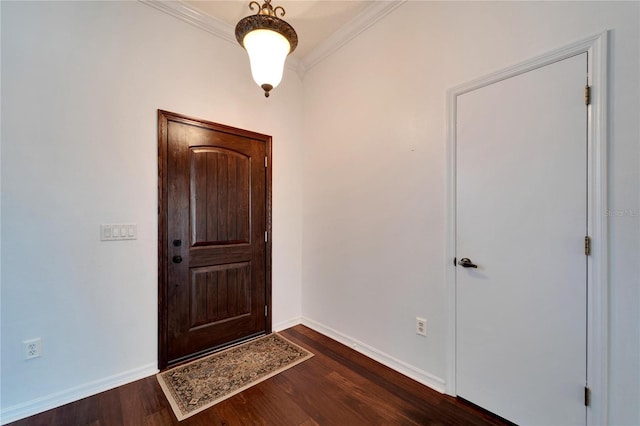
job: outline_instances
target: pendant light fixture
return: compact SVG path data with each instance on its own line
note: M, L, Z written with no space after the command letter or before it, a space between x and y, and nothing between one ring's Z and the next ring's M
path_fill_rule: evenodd
M277 12L281 12L281 16L285 16L285 10L281 6L273 7L270 0L264 0L262 7L255 1L249 2L249 8L254 11L254 5L259 8L256 14L248 16L240 20L236 26L235 31L236 39L246 50L249 56L252 75L254 80L265 91L265 97L269 97L269 92L279 84L282 78L284 65L287 55L296 49L298 41L297 34L290 24L276 16Z

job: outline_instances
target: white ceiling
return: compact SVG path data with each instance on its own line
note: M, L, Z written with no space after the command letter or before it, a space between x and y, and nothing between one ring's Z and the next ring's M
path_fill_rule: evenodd
M284 1L272 0L272 6L283 6L286 13L283 19L293 26L298 35L299 41L298 47L292 54L293 58L303 59L324 41L338 30L353 20L375 2L370 0L290 0ZM249 0L184 0L188 5L211 17L215 18L235 27L238 21L244 17L253 14L257 11L255 6L253 12L249 8Z

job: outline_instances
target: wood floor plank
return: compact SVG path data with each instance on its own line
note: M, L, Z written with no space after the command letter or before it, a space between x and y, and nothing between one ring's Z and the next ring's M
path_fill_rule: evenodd
M404 409L408 411L407 415L416 420L420 424L434 424L445 421L441 424L489 425L499 425L510 424L504 420L485 411L461 403L454 398L439 393L405 376L401 375L389 368L380 364L375 361L304 326L299 326L283 331L283 335L295 343L307 348L313 352L320 352L325 359L329 359L327 368L339 368L348 376L359 376L371 385L367 386L368 391L374 389L370 386L377 385L387 390L401 399L403 403L396 406L397 410Z
M98 412L97 413L100 425L120 425L124 424L121 410L115 410L111 408L119 404L119 389L116 388L96 395L97 401L98 401L97 408Z
M327 375L332 384L342 390L349 400L354 404L359 404L366 407L381 419L385 418L389 412L393 412L395 416L402 418L394 421L401 421L407 424L411 424L411 420L399 412L403 409L409 409L412 405L397 394L397 388L395 393L389 382L380 383L372 381L344 366L341 362L346 362L343 357L340 362L333 358L337 355L328 356L329 352L319 351L318 361L323 362L323 368L333 370ZM362 361L369 362L368 358L363 357ZM375 363L375 368L382 368L379 364ZM419 389L426 389L421 384ZM428 401L421 404L428 405Z
M281 426L316 426L429 425L502 426L510 423L470 404L435 391L309 328L300 325L281 332L284 337L314 353L314 357L180 422L176 418L155 377L148 377L103 393L12 423L11 426L67 426L71 425L112 426L128 425L153 426L252 426L256 425Z
M168 409L163 409L159 411L148 416L144 420L144 426L172 425L174 422L171 414Z
M388 398L380 398L380 394L371 392L372 386L363 387L359 384L351 380L337 372L331 372L330 377L335 386L341 389L349 396L352 403L358 407L358 411L369 415L363 415L364 420L370 423L380 422L386 424L393 424L420 425L414 419L404 414L403 409L398 409L399 403L393 395L388 395Z
M148 386L148 378L119 387L119 408L120 408L124 426L134 426L144 424L145 418L154 413L148 407L148 403L145 398L148 394L147 390Z
M245 424L240 420L241 416L236 410L233 405L229 400L225 400L218 404L214 405L211 409L205 411L214 411L219 419L220 419L221 425L227 426L230 425L244 426Z
M283 386L283 379L280 374L260 384L256 388L261 391L262 399L250 398L248 402L251 406L255 407L257 415L265 420L265 424L273 424L279 420L284 420L282 424L297 425L313 422L309 415L292 399L286 391L288 385Z
M335 425L339 424L354 425L361 424L361 419L358 413L349 405L343 392L335 389L326 375L325 371L319 368L319 363L315 356L309 360L281 374L285 376L292 385L292 392L289 397L296 402L315 422L321 425Z
M396 372L342 345L336 351L314 344L310 341L297 341L303 345L308 345L309 349L320 353L319 358L325 364L324 368L340 371L341 376L346 380L357 383L360 388L366 389L367 398L373 398L394 405L396 409L400 406L422 405L434 406L429 398L419 398L417 393L427 390L435 395L439 403L442 395L429 389L413 380L400 375ZM409 386L413 388L413 392L407 392L405 388ZM292 333L292 341L296 340Z
M98 398L93 397L89 397L81 400L74 404L75 408L75 412L73 414L73 418L80 418L85 419L84 423L88 425L94 425L99 422L97 417L98 411Z
M75 407L78 402L73 402L65 405L56 409L48 411L39 415L46 418L47 414L51 414L49 419L49 423L42 423L45 424L55 424L59 425L66 424L65 422L69 422L70 420L75 418Z
M430 424L501 425L510 424L504 420L485 411L461 403L454 398L439 393L363 355L344 345L339 344L331 339L303 326L298 326L282 332L283 336L315 353L321 353L320 359L330 359L326 368L338 369L349 377L359 376L367 383L366 390L371 393L376 385L387 390L391 394L400 398L404 402L396 404L395 409L407 411L406 415L423 425ZM379 395L380 400L388 401L389 396Z
M258 386L255 386L229 399L229 404L233 406L234 410L240 417L240 419L244 425L262 425L266 424L266 420L271 414L269 409L265 409L263 401L264 395L262 391Z

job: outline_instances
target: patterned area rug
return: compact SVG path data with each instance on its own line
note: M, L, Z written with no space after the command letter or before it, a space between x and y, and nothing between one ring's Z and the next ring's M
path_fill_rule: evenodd
M157 374L157 378L178 420L182 420L208 408L213 405L312 357L312 353L294 344L276 333L259 338Z

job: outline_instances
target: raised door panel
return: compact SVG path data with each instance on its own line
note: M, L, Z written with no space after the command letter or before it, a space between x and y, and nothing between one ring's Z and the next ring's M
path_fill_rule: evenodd
M191 196L190 208L191 220L191 246L235 244L250 242L250 184L251 178L250 157L230 150L208 147L199 147L190 149L191 186L190 190Z
M251 314L251 293L250 289L251 273L250 263L244 261L243 263L229 264L191 269L190 307L191 329L209 325Z

